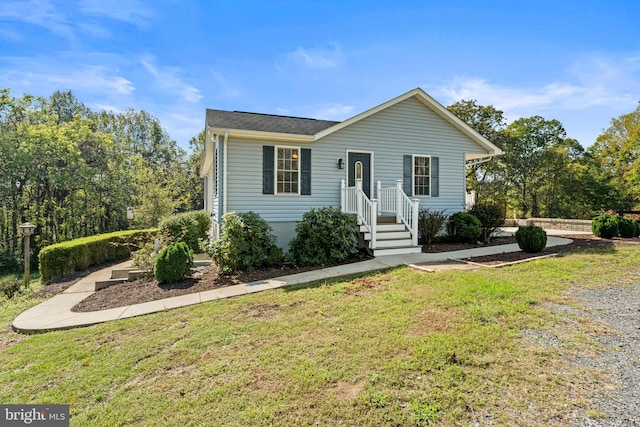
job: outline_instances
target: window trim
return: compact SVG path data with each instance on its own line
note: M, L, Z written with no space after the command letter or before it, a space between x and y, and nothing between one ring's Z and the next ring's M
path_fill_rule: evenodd
M281 196L297 196L301 195L301 189L302 161L301 157L302 155L301 146L274 145L274 195ZM297 150L298 155L297 159L297 192L278 192L278 173L280 169L278 167L278 153L279 149L288 149Z
M418 197L431 197L432 191L433 180L432 179L432 155L412 154L412 190L413 196ZM417 194L416 189L416 175L415 171L416 167L416 158L427 158L429 162L429 173L428 177L429 183L429 190L428 194ZM418 175L421 176L426 176L424 175Z

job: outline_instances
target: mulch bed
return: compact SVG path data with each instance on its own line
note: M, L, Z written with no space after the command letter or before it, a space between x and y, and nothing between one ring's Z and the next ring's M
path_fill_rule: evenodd
M180 283L169 285L162 285L150 278L145 278L117 285L98 291L74 307L73 312L89 312L124 306L193 293L244 283L267 279L314 270L315 267L297 268L264 269L247 272L241 272L231 275L220 275L215 267L213 266L197 269L194 276ZM554 253L566 253L586 249L605 249L621 244L640 244L640 239L625 239L607 240L582 236L565 236L574 239L573 243L557 247L547 248L540 253L534 254L527 254L521 251L517 252L507 252L499 254L465 259L469 261L491 265L517 261L529 258ZM482 245L458 243L437 242L439 243L423 248L423 252L444 252L474 248ZM62 282L46 286L44 290L38 293L42 296L52 295L62 291L77 281L78 277L71 279L67 278ZM511 243L515 243L515 237L501 237L493 240L489 245L499 245ZM347 261L352 262L362 261L363 257ZM49 292L49 286L53 286Z

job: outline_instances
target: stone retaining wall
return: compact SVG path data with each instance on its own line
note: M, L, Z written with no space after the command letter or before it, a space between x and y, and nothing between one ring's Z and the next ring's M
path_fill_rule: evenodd
M527 219L506 219L505 225L509 227L526 226L533 225L541 227L545 229L562 230L574 231L591 232L592 230L591 226L592 220L565 219L547 218L529 218Z

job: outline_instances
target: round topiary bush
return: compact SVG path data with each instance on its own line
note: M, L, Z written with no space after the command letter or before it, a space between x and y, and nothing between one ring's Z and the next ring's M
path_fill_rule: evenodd
M595 236L610 239L614 237L618 236L619 232L618 215L614 215L612 216L606 213L604 213L596 217L592 222L592 231Z
M545 247L547 242L547 236L545 231L541 227L535 226L521 226L516 232L515 237L520 249L528 253L534 253L542 251Z
M341 262L358 253L357 228L353 217L336 208L330 207L312 209L304 214L302 219L296 226L296 236L290 243L290 250L287 256L287 263L299 266L310 266L334 264Z
M174 244L170 244L159 253L156 259L154 269L154 277L161 283L176 283L182 281L190 273L190 269L193 263L193 254L185 242L179 242Z
M635 221L627 218L619 218L618 220L619 236L625 238L631 238L636 236L637 225Z
M480 237L482 232L482 225L479 219L473 215L463 212L457 212L450 216L447 226L448 234L450 239L454 241L476 243Z
M283 259L283 253L276 243L276 238L267 222L256 213L251 211L244 213L230 212L224 215L220 238L212 243L207 251L221 272L226 274L238 270L251 270L266 266L274 266L280 264Z

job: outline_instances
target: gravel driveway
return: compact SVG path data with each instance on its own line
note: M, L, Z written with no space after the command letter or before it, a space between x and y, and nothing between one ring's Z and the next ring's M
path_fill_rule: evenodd
M580 308L576 311L579 315L590 318L607 325L610 332L595 338L603 347L597 358L581 358L578 362L586 366L609 373L611 382L616 387L605 387L592 402L606 415L593 419L582 417L573 425L581 427L620 426L640 426L640 284L604 288L595 290L587 289L576 290L570 295L578 304Z

